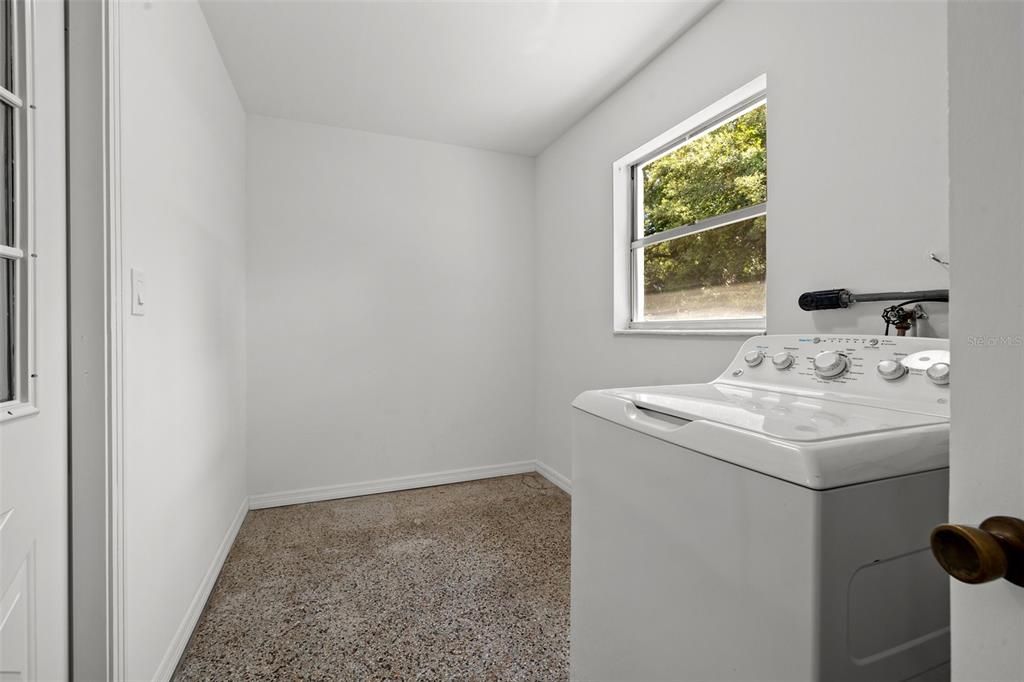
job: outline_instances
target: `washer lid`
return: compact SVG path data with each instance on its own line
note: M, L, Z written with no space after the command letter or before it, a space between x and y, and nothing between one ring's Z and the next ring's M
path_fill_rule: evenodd
M946 418L720 384L586 391L572 401L575 408L618 425L686 449L813 489L822 490L948 467L949 423ZM623 452L624 457L635 456L633 452Z
M789 441L820 441L949 422L942 417L811 398L790 394L713 383L610 390L609 394L625 399L640 408L686 420L706 420Z

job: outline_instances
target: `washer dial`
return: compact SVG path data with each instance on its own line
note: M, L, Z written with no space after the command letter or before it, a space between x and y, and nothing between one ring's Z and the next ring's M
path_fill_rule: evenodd
M841 353L834 351L823 351L815 356L813 364L815 373L822 378L836 378L845 373L849 365L849 361L847 357Z
M926 372L929 379L934 383L938 385L945 385L949 384L950 366L948 362L936 362L929 367Z
M775 354L772 357L772 362L776 369L783 370L792 366L795 360L794 356L791 353L783 351Z
M751 367L755 367L761 364L764 359L764 353L759 350L754 350L747 352L744 356L744 360L747 365Z
M894 381L904 376L907 371L906 367L899 361L894 359L886 359L879 362L876 368L879 375L884 379L888 381Z

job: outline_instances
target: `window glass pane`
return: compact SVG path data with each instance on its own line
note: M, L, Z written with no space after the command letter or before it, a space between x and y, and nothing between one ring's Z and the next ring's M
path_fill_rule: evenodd
M763 104L664 155L645 164L642 169L643 221L643 237L766 201L767 197L766 132L766 105Z
M0 103L0 164L2 168L0 172L0 245L15 246L15 232L13 204L14 184L13 123L15 113L13 108L4 104Z
M765 316L765 250L766 218L762 216L719 228L685 236L638 249L637 265L643 293L637 319L645 321L663 321L761 318Z
M14 301L14 282L15 262L7 259L0 259L0 403L14 399L14 314L15 310Z

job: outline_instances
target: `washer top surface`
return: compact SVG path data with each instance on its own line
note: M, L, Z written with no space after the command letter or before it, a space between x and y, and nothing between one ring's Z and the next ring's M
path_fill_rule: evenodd
M585 391L572 403L577 409L678 446L813 489L830 488L948 467L950 361L947 340L911 337L778 335L754 337L745 342L725 371L711 383Z
M794 441L815 441L889 431L947 422L943 417L819 399L811 397L719 383L613 390L609 394L628 400L637 407L686 420L708 420L776 438Z

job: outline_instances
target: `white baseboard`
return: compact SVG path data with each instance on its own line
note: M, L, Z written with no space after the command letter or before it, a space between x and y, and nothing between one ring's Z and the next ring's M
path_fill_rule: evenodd
M352 497L433 486L536 471L535 461L530 460L497 465L491 465L444 471L435 473L391 478L357 483L318 487L271 493L256 494L249 497L249 509L257 509Z
M560 488L565 492L571 496L572 492L572 484L570 479L538 459L535 463L537 472L546 479Z
M248 497L242 502L223 539L202 581L199 586L169 647L154 676L154 680L166 681L170 680L189 641L203 611L226 558L235 540L249 507Z

